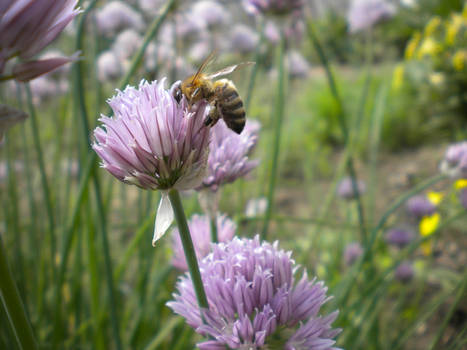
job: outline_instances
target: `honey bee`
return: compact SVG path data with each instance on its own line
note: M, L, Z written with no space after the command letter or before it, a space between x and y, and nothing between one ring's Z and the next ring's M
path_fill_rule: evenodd
M211 107L207 116L204 122L205 126L214 126L221 117L228 127L239 135L243 130L246 122L245 111L242 100L237 91L237 89L232 81L227 79L222 79L213 81L213 79L230 74L238 68L242 66L254 64L254 62L246 62L230 66L213 73L203 73L207 65L213 60L214 56L212 53L201 65L196 74L188 77L181 82L179 86L174 89L174 96L179 102L184 94L190 105L204 99L209 103Z

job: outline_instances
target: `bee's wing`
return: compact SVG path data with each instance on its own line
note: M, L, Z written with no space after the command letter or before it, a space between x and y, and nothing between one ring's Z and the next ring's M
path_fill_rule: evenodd
M230 74L239 68L248 65L253 65L256 63L254 62L244 62L236 65L233 65L225 68L213 73L207 75L206 78L209 79L213 79L222 76Z
M196 80L211 63L216 59L217 52L216 50L212 52L211 52L209 56L204 60L196 73L193 77L192 82L196 81Z

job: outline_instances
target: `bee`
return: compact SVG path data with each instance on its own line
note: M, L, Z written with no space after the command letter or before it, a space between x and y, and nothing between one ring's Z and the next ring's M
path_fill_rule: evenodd
M222 79L213 81L213 79L230 74L242 66L254 64L254 62L246 62L230 66L213 73L203 73L207 66L213 60L214 56L212 53L201 65L195 74L186 78L174 89L173 93L178 102L184 94L190 105L204 99L210 104L210 110L204 122L205 126L214 126L221 117L229 128L238 134L242 132L246 122L244 105L242 100L238 93L237 89L232 81L227 79Z

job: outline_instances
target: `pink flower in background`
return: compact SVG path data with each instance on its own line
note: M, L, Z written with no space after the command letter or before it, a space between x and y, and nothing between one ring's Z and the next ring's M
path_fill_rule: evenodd
M163 235L173 220L173 213L166 191L170 189L187 190L199 187L205 175L209 150L209 128L203 125L207 110L205 101L201 101L189 109L185 99L177 103L170 91L164 89L164 79L159 82L155 81L151 83L142 80L138 88L129 86L108 101L114 113L114 117L101 116L102 126L95 129L94 134L96 141L92 146L102 160L102 167L122 182L135 185L143 189L164 190L156 218L153 244Z
M338 195L344 199L351 200L351 199L355 199L357 194L354 191L352 179L349 177L344 177L346 178L342 179L338 186L337 191ZM364 182L360 180L361 181L357 181L357 192L360 196L365 193L366 189L366 186Z
M463 141L452 145L446 150L445 156L440 166L440 170L444 173L452 177L459 178L467 178L467 141Z
M363 249L361 245L357 242L354 242L347 245L344 252L344 261L347 266L349 266L353 264L361 257L363 253Z
M413 279L414 275L414 271L412 263L407 261L403 261L396 269L395 272L395 276L396 280L401 281L399 282L405 283L409 282Z
M354 0L348 14L348 19L350 30L352 33L360 31L371 27L380 21L388 19L394 16L396 10L393 4L391 4L384 0Z
M225 184L230 183L241 177L245 176L250 172L258 165L258 161L249 160L249 156L257 142L260 125L257 121L247 120L245 128L241 134L237 134L228 128L223 121L219 121L212 129L212 134L208 164L208 174L204 179L200 189L207 188L213 191L217 191L219 187Z
M190 232L198 260L204 258L211 250L211 232L209 218L206 216L194 215L188 222ZM225 215L217 215L217 224L218 242L229 242L233 237L236 230L236 226L234 222ZM174 256L171 263L177 268L184 271L188 270L180 236L178 232L178 228L173 229L173 248Z
M261 14L282 15L286 15L301 10L303 6L303 0L243 0L244 6L247 12L254 14Z
M97 74L98 78L101 82L114 81L122 76L123 72L123 68L120 61L114 51L109 50L101 53L97 60Z
M97 11L96 18L98 28L101 33L109 37L124 29L131 28L140 31L144 28L145 24L142 15L133 9L131 6L124 2L120 1L112 1L107 3Z
M26 0L22 1L3 1L0 10L0 74L4 74L7 62L17 56L22 62L15 62L10 72L5 74L19 81L28 81L53 70L77 58L77 56L52 58L35 60L33 58L54 40L80 11L76 8L77 0Z
M224 6L215 1L208 0L204 0L195 3L192 7L190 15L196 18L200 18L207 28L212 28L227 23L229 19L229 15Z
M246 25L241 24L237 24L237 25L233 27L230 39L231 41L230 45L232 50L244 54L249 53L255 51L259 42L259 37L257 33L250 27Z
M299 79L308 77L310 72L310 64L300 52L296 50L292 50L287 53L287 61L288 71L291 78L295 78Z

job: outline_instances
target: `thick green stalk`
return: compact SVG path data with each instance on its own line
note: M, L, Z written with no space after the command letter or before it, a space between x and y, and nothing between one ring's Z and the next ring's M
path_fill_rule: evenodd
M192 280L195 292L202 316L203 314L203 309L208 309L208 303L200 273L198 264L194 248L189 230L181 199L178 191L172 188L168 193L178 227L181 240L190 275Z
M276 100L275 113L274 135L273 142L273 153L271 165L269 188L267 198L268 201L265 215L265 219L261 233L261 239L266 239L270 221L272 216L275 188L278 175L278 168L280 144L282 129L282 124L285 107L285 65L284 61L285 49L285 39L283 33L280 40L278 58L278 87Z
M8 265L6 253L1 236L0 239L0 299L7 314L10 325L14 333L20 349L25 350L33 350L37 349L37 344L23 304L20 297L19 292L13 278L11 270Z
M48 218L50 246L50 251L51 261L53 280L56 280L56 266L55 261L56 249L55 226L55 221L51 193L47 177L42 147L40 142L39 129L36 111L32 101L32 94L29 85L26 85L26 93L31 122L34 147L37 154L37 160L38 162L42 188Z
M307 25L308 34L325 70L329 87L339 110L338 115L340 125L344 140L344 144L348 147L354 147L349 141L349 131L346 120L344 107L330 66L329 61L319 40L313 28L312 20L310 18ZM366 242L367 236L365 220L362 200L358 190L358 183L352 153L348 156L347 165L347 170L352 181L352 188L356 198L359 220L361 236L363 242Z
M211 241L214 243L218 243L218 238L217 221L217 217L214 217L210 215L209 217L210 225Z

